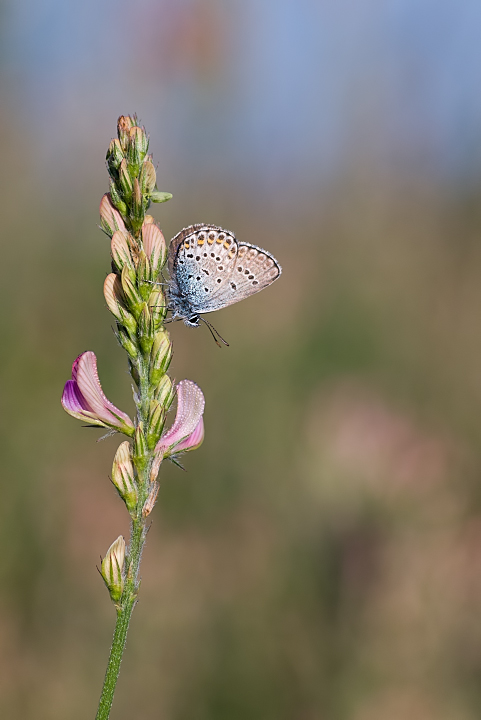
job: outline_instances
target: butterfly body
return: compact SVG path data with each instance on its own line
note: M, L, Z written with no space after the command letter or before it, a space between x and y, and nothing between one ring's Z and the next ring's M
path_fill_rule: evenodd
M184 229L173 238L170 244L168 261L170 278L169 285L169 305L174 319L182 319L187 326L195 327L199 326L200 315L226 307L262 290L276 280L281 273L281 267L270 253L256 246L246 243L239 243L232 233L216 226L203 224L197 224Z

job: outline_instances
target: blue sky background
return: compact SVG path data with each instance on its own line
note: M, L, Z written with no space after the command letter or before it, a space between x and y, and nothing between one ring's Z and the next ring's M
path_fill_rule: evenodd
M18 0L3 4L2 73L12 120L28 129L45 158L54 150L67 151L83 141L72 142L90 123L96 123L104 145L103 131L111 136L112 116L136 110L154 137L162 133L164 162L181 162L194 173L230 173L233 166L237 176L253 183L280 180L293 184L333 177L358 153L366 152L376 163L399 172L431 172L442 178L478 176L481 159L481 4L472 0L323 0L230 0L141 0L135 3L87 0L79 4L57 0Z

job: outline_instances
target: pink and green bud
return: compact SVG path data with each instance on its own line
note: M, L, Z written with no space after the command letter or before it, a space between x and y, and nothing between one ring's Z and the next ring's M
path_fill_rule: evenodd
M110 144L106 155L106 159L108 166L109 170L112 169L117 170L119 167L124 155L122 148L118 139L113 139Z
M131 176L128 169L127 161L123 159L120 166L119 171L119 179L118 183L122 194L124 198L128 199L131 197L133 189L133 184Z
M160 439L164 425L166 412L164 407L157 401L153 400L150 407L149 422L149 427L146 439L148 448L152 450Z
M132 225L136 231L140 229L142 225L145 213L144 202L138 179L135 176L133 183L131 221Z
M148 300L148 304L152 319L153 325L155 331L159 330L167 313L167 307L164 293L161 288L157 288L150 292Z
M114 460L112 470L112 481L126 505L131 514L135 512L138 496L135 480L135 472L131 457L131 445L127 440L118 447Z
M106 193L102 198L100 205L100 220L102 229L111 237L117 230L125 231L126 227L121 215L112 202L110 194Z
M144 300L146 300L149 296L152 286L151 282L152 278L151 266L148 258L143 250L140 250L138 255L137 276L139 284L139 288Z
M121 271L121 284L125 299L125 303L128 309L131 311L135 318L137 319L142 309L142 300L136 286L135 281L132 277L132 271L126 264Z
M161 378L154 390L154 398L164 407L168 410L172 404L172 403L175 398L175 389L171 380L168 375L164 374Z
M122 150L126 151L130 138L130 129L136 125L136 117L126 116L119 116L117 123L117 129L119 142Z
M134 436L134 426L131 419L108 400L104 394L98 377L96 356L93 352L88 351L81 354L74 362L72 368L72 379L66 383L62 397L62 404L67 413L76 418L85 421L90 425L112 428L129 436Z
M148 450L142 423L139 423L135 431L133 451L132 455L135 466L140 470L144 469L146 467L148 460L147 456Z
M100 571L103 579L110 593L112 600L116 603L120 600L123 591L124 585L125 542L123 537L119 536L115 542L111 545L102 561Z
M111 254L115 267L120 273L125 265L128 267L133 277L135 278L135 271L129 244L130 235L126 232L118 231L112 236L111 245Z
M151 315L147 303L143 303L141 312L138 319L137 331L138 341L144 354L150 353L154 339L154 329Z
M129 139L127 147L127 160L135 175L137 175L148 151L149 141L144 128L136 126L130 129L129 135Z
M126 203L122 199L118 191L116 183L112 179L110 182L110 198L112 203L116 209L120 212L122 216L126 217L128 210Z
M166 243L163 235L157 225L150 223L143 222L142 229L142 242L145 253L150 262L154 279L159 274L166 261L167 252Z
M141 190L143 194L148 195L154 190L156 182L156 172L153 164L150 159L145 159L142 166L139 179L140 185Z
M149 495L145 503L142 512L143 519L144 518L148 517L152 511L155 505L157 498L159 490L159 485L156 481L152 485Z
M162 330L156 333L153 346L151 352L150 377L150 381L153 385L157 385L162 377L166 372L170 364L172 356L172 345L166 332Z
M119 276L114 273L110 273L106 278L104 282L104 296L110 311L121 325L125 326L131 335L135 335L137 324L133 316L127 310L124 305L122 287Z

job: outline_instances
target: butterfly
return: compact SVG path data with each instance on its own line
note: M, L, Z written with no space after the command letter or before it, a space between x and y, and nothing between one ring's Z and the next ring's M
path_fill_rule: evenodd
M169 283L169 305L173 320L182 319L187 326L198 327L201 320L211 327L201 315L224 308L256 293L270 285L280 276L282 269L274 257L266 251L252 244L237 241L233 233L213 225L197 224L184 229L172 239L169 248L168 265L170 278Z

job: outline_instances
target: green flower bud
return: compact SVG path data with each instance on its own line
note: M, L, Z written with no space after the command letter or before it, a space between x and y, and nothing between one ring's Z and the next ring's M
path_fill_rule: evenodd
M130 128L129 137L126 154L129 165L132 170L134 175L138 175L141 166L147 153L149 142L145 130L137 126Z
M170 407L175 397L175 389L168 375L164 374L161 378L154 392L154 397L167 411Z
M157 385L160 381L163 375L166 373L171 361L172 355L172 345L166 332L162 330L156 333L151 353L149 378L152 385Z
M109 170L117 170L124 156L120 143L118 139L113 139L110 144L106 155L106 159Z
M119 342L126 351L131 358L135 359L139 356L139 351L137 346L125 329L118 325L116 332L116 336Z
M110 310L120 324L127 328L130 334L134 336L137 328L137 324L133 316L128 312L123 303L123 295L121 283L119 277L115 273L111 273L107 277L104 283L104 296Z
M135 472L131 457L131 445L127 440L118 447L114 460L112 470L112 481L126 505L132 516L135 512L138 497L138 493L135 481Z
M152 287L152 276L151 265L143 249L138 253L137 274L140 292L144 300L147 300L150 294Z
M138 180L137 178L134 178L133 185L131 216L131 222L136 232L141 228L145 213L144 201Z
M154 330L158 331L161 327L167 312L167 306L164 292L161 287L156 287L151 292L148 301L149 309L151 314ZM151 284L149 288L153 288Z
M148 461L147 452L148 452L147 445L142 423L139 423L135 431L134 438L134 443L132 455L133 462L139 471L146 467Z
M125 541L123 537L119 536L115 542L109 548L105 557L102 561L100 571L112 599L115 603L120 600L124 586Z
M122 199L118 191L116 183L111 179L110 182L110 195L112 203L114 206L122 215L126 216L128 211L127 205L125 203Z
M137 334L140 346L144 354L150 353L154 340L154 332L152 320L147 303L144 302L138 320Z
M124 294L126 307L130 310L137 320L142 308L142 300L139 294L134 281L127 265L125 265L122 270L121 275L121 283Z
M131 176L128 169L127 163L125 159L123 159L120 165L119 172L119 177L118 182L120 190L123 195L127 200L131 198L133 190L133 184Z
M149 422L149 428L146 439L148 447L151 451L153 449L160 438L165 422L165 410L161 404L157 401L153 400L150 407Z

